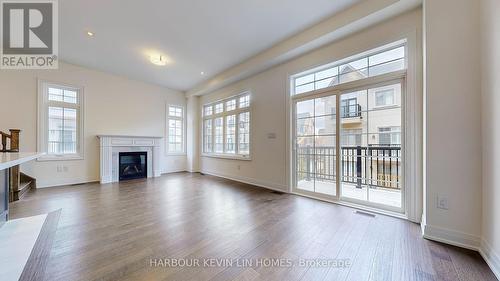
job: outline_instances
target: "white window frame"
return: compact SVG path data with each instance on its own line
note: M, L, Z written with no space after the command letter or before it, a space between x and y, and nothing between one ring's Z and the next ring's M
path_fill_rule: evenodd
M167 104L166 107L166 134L165 149L165 153L167 156L186 155L186 117L186 111L184 106L175 104ZM169 121L170 119L174 120L181 121L182 139L182 151L180 152L170 152L169 147ZM169 109L170 107L174 107L181 108L182 110L182 115L181 117L171 116L170 115Z
M72 160L83 160L84 158L84 88L82 87L61 83L42 80L38 80L38 109L37 132L37 147L39 152L47 153L38 159L38 161L49 161ZM77 145L76 153L68 154L48 154L48 107L53 106L68 108L72 108L77 110ZM53 101L49 101L48 89L51 87L61 89L69 90L77 92L77 103L73 104L64 102Z
M384 49L388 46L393 46L401 42L405 42L406 69L370 77L364 79L336 85L300 94L295 94L294 79L306 73L320 71L330 64L326 62L322 63L317 67L297 70L296 74L289 75L288 91L287 100L290 106L287 110L288 118L287 130L290 138L287 142L288 149L287 160L287 177L289 185L289 191L293 193L350 206L406 219L415 222L420 222L422 211L421 197L422 193L421 188L421 161L422 145L420 141L422 133L421 113L417 110L422 93L418 83L418 71L422 69L417 56L419 49L417 32L412 31L399 38L389 38L378 45L383 46L375 49L371 46L366 46L367 51L352 55L348 60L380 50ZM405 210L403 214L370 207L366 205L353 204L314 195L306 195L298 193L294 190L294 171L295 167L293 150L294 144L294 121L293 104L296 99L314 95L320 95L325 92L340 91L350 88L354 88L361 85L380 83L392 79L404 79L405 99L400 102L405 109L402 124L405 129L400 134L406 148L403 157L406 171L403 176L403 181L405 185L404 206Z
M251 160L252 148L252 140L251 142L252 134L252 96L250 91L244 91L242 93L202 105L201 109L202 115L202 155L204 157L210 157L243 160ZM239 150L239 139L240 135L239 130L240 114L246 112L250 115L249 120L249 133L250 137L249 142L249 150L248 154L242 154ZM235 153L226 153L226 148L227 146L226 141L227 137L226 132L226 124L227 116L235 115L236 119L235 138ZM223 152L219 153L215 152L215 133L216 129L215 124L215 119L223 117ZM212 120L212 133L211 137L212 141L212 152L206 152L205 137L205 120ZM236 107L234 110L226 111L226 102L231 100L236 99ZM248 106L240 108L239 97L249 96L249 102ZM223 111L219 113L215 113L215 105L223 103ZM205 107L212 107L212 115L205 115Z

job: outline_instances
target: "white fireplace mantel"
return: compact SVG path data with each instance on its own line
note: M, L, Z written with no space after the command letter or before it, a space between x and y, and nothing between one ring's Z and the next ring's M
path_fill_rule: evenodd
M160 160L160 146L162 137L148 136L107 135L98 135L100 148L100 180L101 184L114 182L118 181L118 157L120 152L138 152L140 151L147 152L147 173L148 177L158 177L161 175Z

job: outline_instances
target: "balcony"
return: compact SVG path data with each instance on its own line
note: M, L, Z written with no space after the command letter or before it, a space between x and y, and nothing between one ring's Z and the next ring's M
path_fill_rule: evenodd
M362 200L367 200L391 206L400 207L401 203L401 164L401 145L369 145L367 146L345 146L340 149L340 159L341 163L340 176L342 191L342 196ZM300 147L297 152L298 159L297 164L297 180L299 188L325 194L335 195L336 165L336 148L331 146L322 146L318 147ZM369 189L370 197L366 197L367 189Z
M345 105L341 106L341 118L361 118L361 116L362 108L360 104L354 104L350 105Z

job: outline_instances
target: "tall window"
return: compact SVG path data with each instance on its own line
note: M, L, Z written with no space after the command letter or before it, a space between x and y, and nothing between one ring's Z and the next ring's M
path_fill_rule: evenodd
M167 138L168 140L167 145L167 149L168 153L174 154L179 153L184 153L184 112L183 107L171 105L168 105L167 120L167 126L168 126L167 130L168 134Z
M203 110L203 153L206 155L222 155L245 158L249 156L250 152L250 95L248 92L219 101L204 105Z
M402 213L406 211L403 202L405 184L403 176L406 172L404 158L405 153L404 136L402 132L406 131L404 120L405 114L406 77L407 53L406 39L368 51L291 76L290 81L293 119L291 125L293 136L290 147L292 155L293 191L307 195L313 193L339 200ZM322 91L315 91L323 88L328 88Z
M83 156L83 119L82 115L83 109L83 90L76 87L55 84L41 81L39 84L39 96L38 149L39 151L46 152L46 156L40 158L45 160L58 159L81 159Z

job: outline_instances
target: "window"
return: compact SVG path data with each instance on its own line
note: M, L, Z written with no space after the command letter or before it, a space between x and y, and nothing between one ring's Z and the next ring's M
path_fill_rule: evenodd
M168 105L167 116L167 154L173 154L184 153L184 112L183 107L180 106Z
M39 83L39 99L38 146L38 150L47 154L40 160L75 159L83 159L83 119L82 115L83 109L83 90L80 88L41 81Z
M235 152L236 146L235 142L236 136L236 117L235 115L231 115L226 117L226 134L225 132L226 140L225 144L226 142L225 152L230 154L234 154L236 151Z
M343 129L343 136L341 139L341 145L345 147L351 147L358 146L362 145L362 136L363 132L362 129Z
M219 103L215 105L215 114L218 114L223 112L224 110L223 103Z
M236 101L237 100L233 99L226 102L226 111L231 111L236 109Z
M380 127L378 128L379 134L379 144L382 145L401 145L401 127L397 126L393 126L395 127Z
M250 148L249 146L250 142L249 135L250 137L250 113L248 112L244 112L239 114L239 118L238 129L239 133L238 138L239 142L238 144L240 153L245 154L249 154Z
M250 151L250 93L244 93L224 100L209 104L203 106L203 154L208 155L248 158Z
M213 151L213 141L212 136L213 138L212 123L213 119L207 119L209 120L204 120L204 151Z
M362 79L405 69L406 68L405 55L405 41L400 41L364 53L351 58L345 59L298 74L292 77L292 94L299 94Z
M208 116L212 115L213 110L213 106L211 105L209 106L205 106L204 109L204 116Z
M378 106L387 106L394 105L394 89L387 89L389 90L384 90L375 92L375 105Z
M223 118L221 117L214 119L215 125L215 152L218 153L223 153L224 151L223 147L224 145L223 123Z

